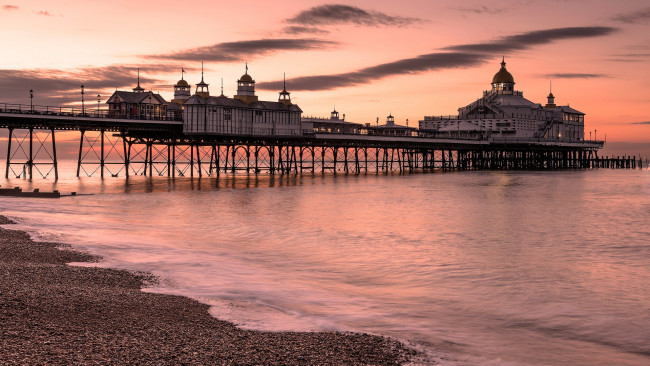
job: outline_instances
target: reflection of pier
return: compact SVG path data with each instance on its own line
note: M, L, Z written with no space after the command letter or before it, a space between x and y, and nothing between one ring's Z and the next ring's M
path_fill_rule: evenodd
M55 134L62 131L80 131L77 175L124 176L134 175L203 177L235 172L282 174L308 172L360 173L369 172L492 169L580 169L609 166L632 168L638 166L634 158L625 157L616 163L606 163L596 155L603 142L589 141L486 139L480 136L449 138L438 138L424 136L374 136L362 134L342 134L320 133L298 136L212 135L187 135L182 132L183 122L165 119L136 119L114 118L98 112L86 113L69 108L36 107L0 104L0 127L9 130L5 176L32 178L35 174L47 177L52 171L57 179L58 172Z

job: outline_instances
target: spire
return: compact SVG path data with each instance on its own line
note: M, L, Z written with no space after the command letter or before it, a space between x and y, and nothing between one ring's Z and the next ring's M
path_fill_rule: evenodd
M139 68L137 68L137 85L133 90L133 92L138 93L144 92L144 88L141 87L140 84Z
M287 105L291 104L290 94L286 89L286 73L284 73L283 76L283 90L279 93L279 97L278 101L283 104Z
M224 93L223 92L223 78L221 78L221 95L219 96L224 97L225 97Z
M203 84L204 80L204 63L202 60L202 64L201 77L202 75L201 81Z
M245 74L249 73L248 72L248 69L247 62L245 64Z
M185 72L183 66L182 69L182 75L181 80L184 80L184 74Z
M505 62L505 58L506 57L502 56L502 60L501 65L502 68L505 68L506 64Z

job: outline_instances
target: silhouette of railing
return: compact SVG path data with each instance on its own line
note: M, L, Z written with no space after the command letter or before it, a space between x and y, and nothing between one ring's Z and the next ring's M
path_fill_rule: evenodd
M0 113L9 113L54 116L72 117L95 118L129 119L142 120L177 121L182 121L182 116L172 112L168 112L165 114L152 112L140 111L140 113L128 113L117 110L113 110L97 108L84 108L64 106L46 106L34 105L12 104L4 103L0 105Z

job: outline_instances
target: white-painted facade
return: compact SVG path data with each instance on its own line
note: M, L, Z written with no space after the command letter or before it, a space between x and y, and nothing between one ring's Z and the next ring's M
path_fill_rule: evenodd
M584 139L584 113L567 106L556 106L553 93L549 94L547 104L543 105L526 99L521 91L514 90L514 80L512 76L506 69L504 60L500 69L492 80L492 90L483 92L482 97L466 106L459 108L458 116L425 116L419 123L420 131L440 135L482 134L488 137L510 137L520 139L547 139L577 141Z

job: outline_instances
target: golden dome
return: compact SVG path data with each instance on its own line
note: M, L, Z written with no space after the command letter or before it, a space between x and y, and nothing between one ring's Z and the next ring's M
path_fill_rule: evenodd
M175 86L178 87L189 87L189 84L184 80L182 79L178 81Z
M492 80L492 84L499 83L513 83L514 85L514 79L512 75L507 71L505 66L506 64L504 60L502 60L501 64L501 68L494 76Z
M247 74L242 75L240 79L237 81L242 82L254 82L254 81L251 76L246 73Z

